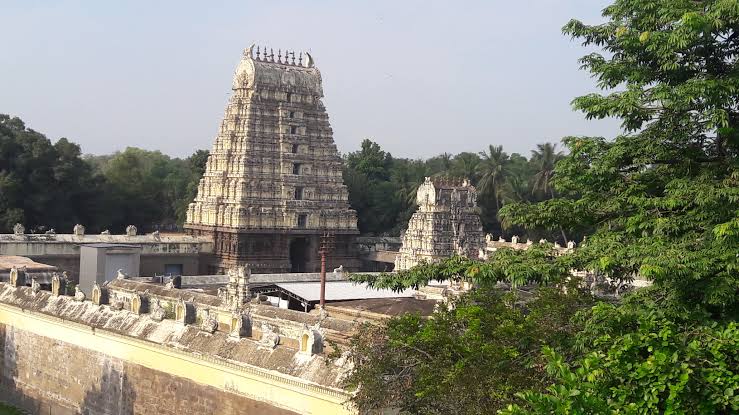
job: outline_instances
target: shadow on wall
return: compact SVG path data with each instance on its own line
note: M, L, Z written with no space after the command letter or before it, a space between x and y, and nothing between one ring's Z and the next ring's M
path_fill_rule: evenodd
M6 326L0 323L0 392L0 401L17 405L16 399L21 396L17 396L15 379L18 375L15 352L16 352L15 341L11 333L6 333Z
M110 365L104 365L99 385L86 392L85 396L80 408L82 415L133 415L134 411L135 393L128 379L127 375L115 368L111 368Z

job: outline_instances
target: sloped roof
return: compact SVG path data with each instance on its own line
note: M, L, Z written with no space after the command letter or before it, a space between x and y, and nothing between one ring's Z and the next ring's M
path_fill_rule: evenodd
M412 297L416 290L408 289L398 293L388 289L377 289L369 287L367 284L359 284L348 281L327 281L326 286L326 292L325 296L327 301L336 301L381 298L407 298ZM309 302L320 301L320 282L286 282L274 284L281 289L289 292Z

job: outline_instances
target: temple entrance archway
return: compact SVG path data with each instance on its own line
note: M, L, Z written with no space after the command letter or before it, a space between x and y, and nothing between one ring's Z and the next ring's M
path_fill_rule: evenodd
M291 272L306 272L308 256L308 242L306 237L299 237L290 241L289 248L289 255L291 267Z

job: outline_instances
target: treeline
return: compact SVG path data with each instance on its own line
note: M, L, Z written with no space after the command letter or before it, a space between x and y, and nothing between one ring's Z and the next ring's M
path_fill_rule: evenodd
M128 224L135 224L141 231L181 229L188 204L193 200L208 157L208 151L198 150L186 159L173 158L158 152L130 147L110 155L82 155L80 146L63 137L54 144L42 134L26 126L20 119L0 114L0 232L9 232L15 223L23 223L28 231L43 232L51 229L68 234L76 223L84 224L89 232L99 232L107 229L114 233L122 232ZM514 227L503 228L498 213L504 205L514 202L536 202L546 200L556 195L551 185L555 163L563 156L554 143L539 144L528 158L517 153L507 154L501 146L491 146L478 153L464 152L454 155L447 153L427 159L395 158L374 142L364 139L360 149L344 156L344 180L348 187L351 206L358 211L358 227L363 234L382 235L399 235L416 209L416 190L426 176L451 176L468 178L477 188L481 217L486 232L535 238L562 239L561 234L543 230L525 230Z
M142 232L157 229L174 229L183 222L188 203L193 199L208 156L208 151L199 150L187 159L172 158L159 152L132 148L114 154L101 156L82 156L80 146L63 137L54 144L42 134L26 126L21 119L0 114L0 232L10 232L15 223L22 223L30 232L42 232L54 229L60 233L70 233L76 223L84 224L89 232L100 232L107 229L115 233L121 233L128 224L135 224Z
M398 235L406 226L416 207L416 190L427 176L450 176L468 178L478 191L478 203L485 231L498 235L502 233L508 235L517 234L523 237L526 232L515 227L504 228L497 213L504 205L514 202L538 202L552 198L556 194L551 184L555 163L563 157L556 144L549 143L539 144L529 158L517 153L507 154L501 146L490 146L480 153L464 152L454 155L446 153L425 160L417 159L394 158L376 143L365 139L360 149L345 156L344 180L348 187L351 205L358 213L360 230L363 234ZM530 230L528 237L547 237L561 240L562 232L553 232Z

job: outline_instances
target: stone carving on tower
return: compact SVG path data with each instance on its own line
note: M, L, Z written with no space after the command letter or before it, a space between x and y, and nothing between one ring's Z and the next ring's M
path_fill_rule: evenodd
M232 92L194 201L188 207L185 228L193 235L212 235L215 246L215 258L209 268L209 272L223 272L229 268L249 263L255 272L304 272L317 271L321 265L318 253L320 235L326 232L336 235L337 247L331 262L355 268L359 265L352 238L358 233L356 212L349 207L348 191L342 180L342 163L333 139L327 112L322 102L323 92L321 75L310 54L252 47L245 50L233 77Z
M418 187L416 200L419 207L409 221L408 228L402 237L402 245L395 261L395 270L407 270L423 261L431 262L457 255L477 258L481 249L486 247L476 201L476 189L465 179L439 177L435 178L426 177L425 182Z

